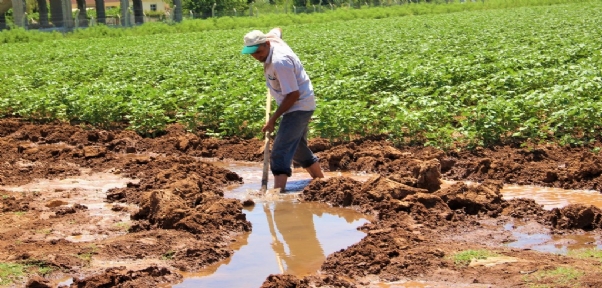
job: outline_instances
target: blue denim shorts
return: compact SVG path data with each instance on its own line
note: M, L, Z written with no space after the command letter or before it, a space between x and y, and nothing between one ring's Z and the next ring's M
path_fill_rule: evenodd
M319 161L319 160L307 146L307 141L308 125L314 111L293 111L283 115L273 144L270 162L271 170L273 175L287 174L289 178L292 174L291 166L293 161L299 164L301 167L306 168Z

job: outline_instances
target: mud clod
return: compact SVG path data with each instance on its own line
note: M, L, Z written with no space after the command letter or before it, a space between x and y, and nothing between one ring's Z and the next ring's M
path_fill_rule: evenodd
M285 275L269 275L265 282L262 284L261 288L293 288L310 287L307 285L302 285L302 281L296 277L292 275L288 275L284 274Z
M28 288L52 288L50 281L39 276L32 276L34 277L30 278L25 287Z
M485 182L480 185L468 185L464 183L457 183L445 189L440 190L434 194L438 196L453 210L461 210L470 215L474 215L480 213L489 213L490 216L494 217L498 215L502 212L503 206L506 201L502 199L502 195L500 191L502 187L502 183L499 181L490 181Z
M82 288L105 287L120 287L124 288L145 287L155 287L159 284L164 283L172 283L183 278L180 274L174 273L163 267L151 266L149 268L134 271L125 269L125 267L120 267L108 268L101 274L81 279L75 279L69 288Z
M554 228L561 229L577 229L590 230L602 228L602 210L596 207L579 204L572 204L562 208L554 208L550 213L548 220Z
M0 189L0 212L22 212L29 211L29 203L33 200L29 197L17 196L18 197L13 196L8 192L2 192Z
M255 202L251 199L247 199L245 200L244 200L242 204L243 204L243 207L250 207L255 205Z

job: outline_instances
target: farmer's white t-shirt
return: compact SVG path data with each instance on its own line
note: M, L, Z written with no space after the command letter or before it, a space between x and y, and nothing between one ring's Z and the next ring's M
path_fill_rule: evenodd
M316 103L311 82L299 58L285 42L281 38L281 32L277 29L273 29L266 35L271 44L270 52L264 64L264 75L266 79L266 83L277 104L281 105L287 94L298 90L300 94L299 98L294 104L285 114L294 111L312 111L316 109Z

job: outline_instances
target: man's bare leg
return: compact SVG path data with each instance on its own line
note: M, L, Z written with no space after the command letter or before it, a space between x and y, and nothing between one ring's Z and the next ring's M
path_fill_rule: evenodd
M319 162L315 162L310 166L306 168L306 170L310 175L313 179L320 178L324 178L324 176L320 166Z
M280 192L284 192L285 190L288 177L286 174L280 174L278 175L274 175L274 187L275 189L279 188L280 190Z

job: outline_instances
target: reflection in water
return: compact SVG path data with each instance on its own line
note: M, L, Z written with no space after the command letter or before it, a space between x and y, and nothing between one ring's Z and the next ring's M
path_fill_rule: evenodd
M295 169L293 175L288 181L287 186L289 193L269 195L258 193L262 176L262 165L257 163L234 161L223 162L206 159L200 159L235 172L243 178L244 184L233 185L225 189L225 197L241 199L251 199L257 204L245 208L246 217L254 226L248 238L248 243L235 252L232 257L208 267L197 273L184 273L185 281L173 287L259 287L270 274L291 274L301 277L317 272L324 261L326 256L360 241L366 235L356 229L361 225L368 222L363 214L344 208L334 208L322 203L297 203L296 196L312 181L304 170ZM326 173L325 177L346 176L360 181L368 179L370 175L363 173L358 174L334 172Z
M297 203L290 201L259 202L253 208L244 210L248 220L252 222L254 228L248 238L248 244L242 247L234 253L232 257L214 265L198 273L184 275L187 279L173 287L259 287L270 274L279 274L284 273L291 274L301 277L317 272L325 259L327 255L360 241L366 235L355 228L367 222L363 215L349 209L331 207L325 204L317 203Z
M324 253L318 241L313 223L313 214L308 210L291 209L293 204L290 202L277 202L274 206L274 215L273 217L267 203L262 204L267 217L267 221L272 239L272 248L275 253L281 274L286 272L289 274L305 275L317 270L324 259ZM276 233L277 228L283 241L281 241ZM286 247L288 251L285 251L285 244L289 244Z
M318 239L314 221L314 217L322 217L324 213L324 206L313 203L307 203L298 208L294 207L301 204L285 201L278 201L270 205L267 202L262 205L265 213L272 238L272 248L275 252L281 273L285 273L300 276L306 276L318 271L325 258L325 253ZM345 213L341 215L348 223L352 223L357 220L361 219L358 214ZM273 209L273 217L269 205Z

